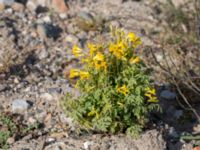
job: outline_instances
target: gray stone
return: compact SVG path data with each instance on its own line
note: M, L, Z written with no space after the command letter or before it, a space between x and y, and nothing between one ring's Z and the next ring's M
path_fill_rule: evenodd
M12 5L14 2L14 0L0 0L0 3L6 5Z
M12 9L15 11L19 12L23 12L25 8L23 4L15 2L12 4Z
M172 100L176 98L176 94L175 93L168 90L165 90L160 93L160 97L163 99Z
M49 55L48 51L46 49L42 49L38 56L40 60L42 59L46 59Z
M37 32L39 36L43 39L49 38L53 38L55 40L60 36L62 29L60 27L56 26L53 25L48 23L49 24L38 24L37 27Z
M79 40L77 37L71 34L67 35L65 39L67 43L68 42L73 44L77 44Z
M30 106L29 102L28 104L26 100L19 99L15 99L12 103L12 111L13 113L22 114L26 111L27 111Z
M176 110L174 114L174 118L179 119L183 114L183 110Z
M62 91L62 89L58 87L52 87L54 88L49 88L48 91L50 94L60 94Z
M177 8L181 6L182 5L183 5L188 1L186 0L172 0L173 5Z
M169 137L173 138L177 138L178 136L178 135L174 127L170 127L169 130L169 134L168 132Z

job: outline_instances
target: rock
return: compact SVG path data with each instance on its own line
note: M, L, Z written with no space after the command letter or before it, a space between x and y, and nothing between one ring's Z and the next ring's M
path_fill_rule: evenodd
M5 4L1 3L0 4L0 11L3 11L5 8Z
M67 35L65 39L67 43L68 42L71 44L77 44L79 40L75 35L71 34L70 34L68 35Z
M163 98L161 99L172 100L176 98L176 94L168 90L164 90L160 93L160 97Z
M62 91L62 89L58 87L54 87L52 88L48 88L48 92L53 95L55 94L56 95L61 93Z
M51 94L47 93L42 93L44 94L41 94L40 98L42 98L42 99L50 101L53 100L53 96Z
M170 138L177 138L178 136L178 135L174 127L170 127L169 129L169 133L168 134Z
M13 4L14 2L14 0L0 0L0 4L8 5L9 6Z
M174 118L179 119L183 114L183 110L176 110L174 114Z
M49 38L53 38L55 40L59 37L62 30L62 29L57 26L55 26L51 24L38 24L37 27L37 32L39 36L43 39Z
M171 0L173 4L176 8L180 7L180 6L185 4L187 0Z
M26 4L27 9L31 11L35 11L37 7L36 3L32 2L34 1L28 0L28 2Z
M67 18L67 14L65 13L60 13L59 16L61 19L66 19Z
M14 2L11 7L12 7L13 10L19 12L23 12L25 8L24 5L20 3Z
M12 111L13 113L22 114L26 111L27 111L30 106L29 103L28 104L25 100L19 99L17 99L13 101L12 104Z
M88 141L84 142L84 148L85 150L89 150L90 148L94 143L93 141Z
M196 133L200 133L200 124L198 124L193 127L193 132Z
M9 8L5 10L6 13L11 14L13 13L13 9L11 8ZM14 37L14 36L13 35L13 37Z
M87 31L92 29L95 23L94 17L90 14L91 13L86 12L83 11L79 13L76 20L76 24L79 28Z
M39 24L38 26L37 24L37 34L41 37L39 38L46 39L47 37L47 35L45 26L43 24Z
M61 13L66 13L68 10L69 9L68 6L65 2L65 0L52 0L52 4L51 5L54 10Z
M10 88L9 87L7 84L6 84L0 84L0 92L2 92Z
M38 56L40 60L45 59L48 57L49 57L49 53L48 52L46 49L42 49L39 54Z
M57 142L52 144L51 144L45 147L44 150L69 150L69 147L63 142Z
M13 144L15 141L16 140L12 137L11 137L7 139L7 143L9 144Z
M46 23L51 23L51 19L50 16L46 16L41 19Z

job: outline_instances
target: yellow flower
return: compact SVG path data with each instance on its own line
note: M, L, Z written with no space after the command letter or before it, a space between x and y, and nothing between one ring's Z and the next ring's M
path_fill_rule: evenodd
M117 102L117 103L120 107L124 107L124 104L120 102Z
M96 69L104 68L105 70L107 67L107 63L105 61L104 55L99 52L98 52L94 58L93 57L94 64Z
M138 45L142 44L142 43L141 39L134 34L135 33L130 32L129 34L128 32L128 38L132 44L133 47L137 47Z
M126 51L127 45L123 42L121 41L116 44L112 43L109 45L109 50L112 54L113 52L113 55L117 57L119 59L125 59L126 54L125 49Z
M128 92L129 94L129 90L125 84L123 86L119 87L117 85L117 92L121 93L125 95L127 95Z
M98 120L99 117L99 114L95 108L93 107L91 111L87 114L89 117L91 116L95 116Z
M89 72L81 71L80 71L79 75L80 73L80 79L83 80L88 79L90 76Z
M158 100L156 96L156 91L153 87L152 89L149 87L145 89L146 91L145 96L148 97L148 100L146 101L154 103L158 102Z
M140 62L140 58L138 56L134 58L131 58L130 60L130 64L135 64Z
M95 61L104 61L104 55L99 52L98 52L94 58L92 59Z
M75 57L79 57L83 56L83 52L82 54L83 50L81 49L76 45L74 45L72 49L72 52Z
M69 78L72 78L79 77L80 73L79 70L75 69L71 69L70 72Z
M88 46L89 50L90 55L96 54L94 53L98 50L98 46L94 44L88 43L87 48Z

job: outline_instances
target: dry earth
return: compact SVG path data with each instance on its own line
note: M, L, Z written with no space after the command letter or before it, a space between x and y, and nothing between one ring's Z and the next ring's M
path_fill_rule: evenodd
M75 43L83 47L88 40L92 40L97 37L100 33L106 38L108 34L108 28L110 24L115 26L122 27L127 31L133 31L142 38L144 45L157 47L155 39L150 38L153 33L161 33L164 29L157 17L161 13L157 10L164 1L158 1L146 0L136 1L128 0L123 2L122 0L87 0L67 1L68 5L64 7L62 1L58 1L59 4L55 4L55 1L39 1L29 0L25 5L25 1L20 1L21 3L11 1L7 1L6 6L2 0L3 4L0 4L0 66L1 70L0 79L0 113L15 114L21 114L13 119L20 118L20 122L27 126L39 122L40 126L20 138L14 137L9 138L10 150L78 150L82 149L99 150L163 150L167 149L172 150L188 150L192 149L192 143L187 143L182 140L173 140L178 134L171 125L169 121L175 120L182 111L172 106L175 93L170 93L166 87L161 89L161 94L163 91L168 95L160 96L163 105L170 105L164 116L155 117L152 124L141 136L138 140L134 140L124 136L125 135L89 134L78 135L74 132L74 128L70 118L64 115L60 107L59 103L62 97L68 92L76 92L71 86L70 82L62 74L67 73L71 67L76 65L76 61L70 53L70 49ZM164 119L159 120L158 118L166 118L170 116L168 122L164 122ZM89 27L87 22L91 22Z

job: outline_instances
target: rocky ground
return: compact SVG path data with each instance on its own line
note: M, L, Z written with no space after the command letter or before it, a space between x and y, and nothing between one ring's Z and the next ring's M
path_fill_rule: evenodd
M76 92L72 87L69 81L65 76L68 72L70 68L76 65L76 61L71 54L70 50L73 44L77 44L83 48L87 41L93 40L100 34L105 37L108 35L108 29L110 24L115 26L122 27L127 31L132 31L141 37L145 46L152 46L156 47L156 40L151 35L156 32L163 32L164 28L156 16L163 15L159 11L159 5L165 1L158 1L146 0L142 1L102 0L68 1L66 6L63 0L42 1L32 0L24 1L0 0L0 74L0 113L10 115L17 124L21 123L23 128L35 125L29 132L16 134L7 140L11 150L76 150L84 149L97 150L163 150L167 149L172 150L191 150L194 142L188 142L178 139L179 135L187 128L177 128L177 123L171 123L178 119L184 112L179 108L174 106L174 101L176 94L170 91L169 87L163 86L160 90L159 96L164 110L164 115L155 117L152 124L141 136L138 140L133 140L123 135L96 134L97 133L80 135L74 132L74 127L71 120L62 111L60 104L60 100L64 97L67 92ZM191 129L195 124L195 120L186 127ZM5 129L0 124L1 131Z

